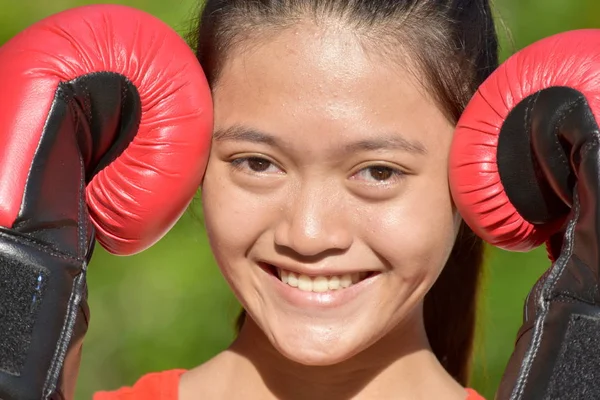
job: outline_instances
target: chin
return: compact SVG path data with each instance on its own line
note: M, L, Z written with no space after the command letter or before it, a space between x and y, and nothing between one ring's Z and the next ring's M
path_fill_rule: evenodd
M346 360L352 356L349 352L341 350L337 351L334 349L327 349L327 351L322 351L322 349L314 348L300 348L278 349L283 356L296 363L308 366L328 366L337 364Z
M279 336L274 337L272 341L273 346L286 358L297 363L308 366L328 366L340 363L350 358L361 351L362 347L349 343L338 335L326 334L325 335L314 332L308 333L301 329L293 335L288 332Z

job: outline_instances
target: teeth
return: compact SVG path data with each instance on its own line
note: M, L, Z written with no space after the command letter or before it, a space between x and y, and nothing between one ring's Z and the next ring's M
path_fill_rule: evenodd
M296 274L291 272L290 272L288 276L288 285L292 286L293 287L298 287L298 278Z
M305 291L312 291L313 283L311 278L305 275L299 275L298 278L298 289Z
M312 291L317 292L325 292L329 290L328 280L325 276L320 276L315 278L312 282Z
M336 290L340 288L340 277L336 276L333 276L328 279L328 288L331 290Z
M346 288L352 285L352 279L350 274L345 274L341 276L340 281L340 285L342 288Z
M331 290L337 290L347 288L359 282L367 277L368 273L366 272L340 275L310 277L305 275L278 269L279 276L282 282L303 291L324 292Z

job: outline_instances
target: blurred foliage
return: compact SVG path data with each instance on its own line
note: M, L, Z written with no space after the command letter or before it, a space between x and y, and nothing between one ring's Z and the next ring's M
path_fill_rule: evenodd
M203 362L225 348L233 337L234 320L239 310L239 306L220 274L211 255L202 224L200 207L197 200L170 233L151 249L133 257L117 257L108 254L98 246L89 273L91 325L86 339L77 395L77 399L89 399L94 391L132 385L143 373L174 368L191 368ZM511 253L490 248L486 272L486 280L480 306L479 334L472 385L488 399L492 398L512 349L516 332L520 325L524 298L536 280L548 265L544 249L539 249L529 253ZM600 3L596 0L495 0L495 8L502 45L502 59L538 39L566 30L599 27ZM21 30L45 16L71 7L100 2L77 0L0 0L0 44ZM199 8L196 0L123 0L111 2L137 7L159 17L183 35L191 30Z

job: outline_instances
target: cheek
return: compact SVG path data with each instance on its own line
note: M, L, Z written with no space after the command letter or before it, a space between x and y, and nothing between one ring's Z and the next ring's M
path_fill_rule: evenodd
M241 201L236 191L219 169L217 163L209 161L202 187L202 203L204 224L213 255L221 272L238 299L243 298L249 284L248 268L240 268L246 249L253 243L255 235L249 227L256 224L248 223L247 219L255 214L245 212L245 208L251 206L247 203L253 200L247 197Z
M222 270L230 270L233 261L245 258L247 251L272 224L273 219L276 215L277 203L275 196L260 196L243 190L230 179L229 166L221 161L217 160L213 162L209 162L202 188L202 203L204 214L205 227L209 238L214 255Z
M381 254L401 277L404 283L408 283L412 286L424 285L428 288L436 279L447 260L451 251L455 240L459 222L454 211L450 194L446 187L445 182L428 182L424 180L418 185L413 187L399 199L396 203L382 209L376 222L377 229L373 230L377 244L372 247Z

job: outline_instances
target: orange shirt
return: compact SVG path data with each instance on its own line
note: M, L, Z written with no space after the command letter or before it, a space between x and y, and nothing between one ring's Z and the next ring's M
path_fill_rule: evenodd
M131 387L126 387L115 391L107 392L98 392L93 396L93 400L178 400L178 388L180 376L186 371L179 369L147 374L144 376ZM471 389L467 389L467 395L466 400L486 400Z
M178 400L178 389L180 377L186 371L181 369L175 369L162 372L150 373L141 378L131 387L126 387L113 391L107 391L94 393L93 400Z

